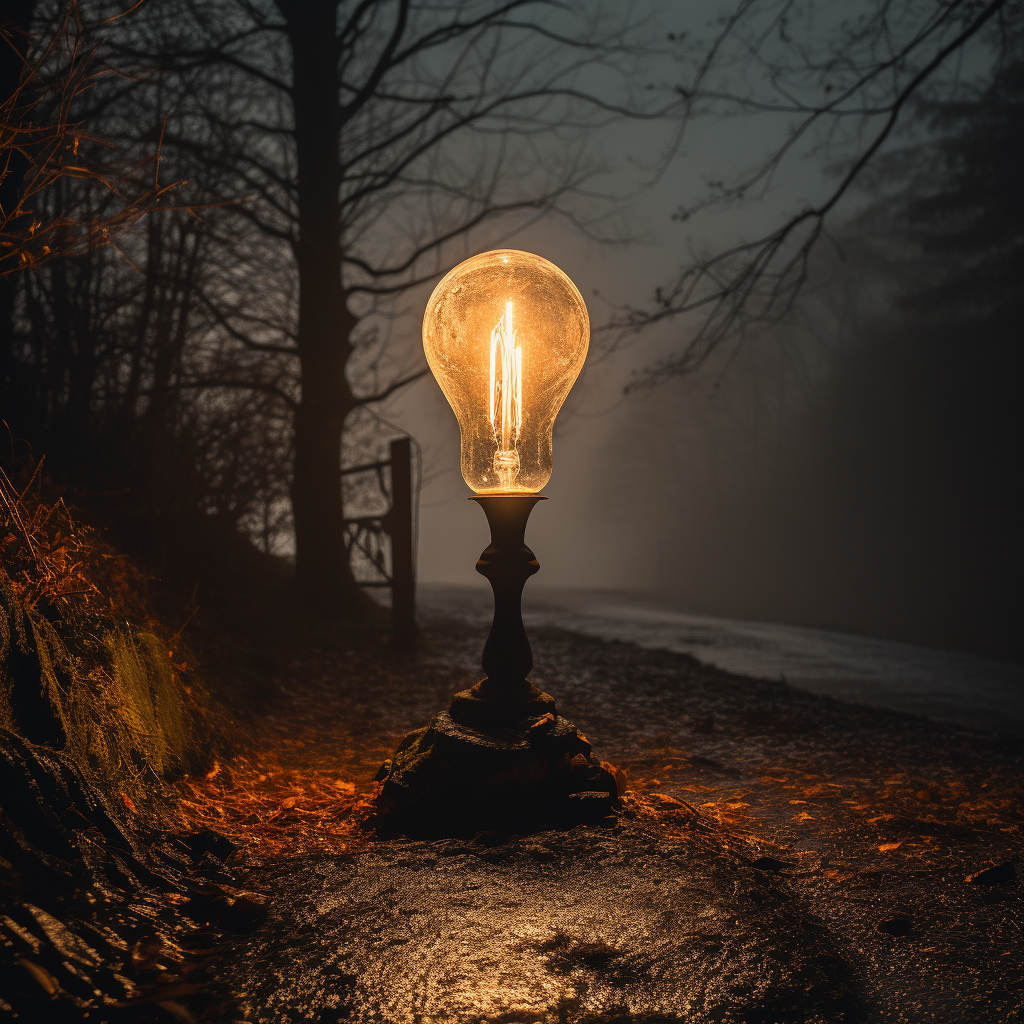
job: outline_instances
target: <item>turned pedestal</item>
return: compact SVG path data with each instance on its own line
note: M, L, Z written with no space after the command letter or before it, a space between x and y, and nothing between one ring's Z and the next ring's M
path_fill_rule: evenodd
M613 824L619 805L614 776L594 757L589 743L568 720L558 715L553 697L537 688L527 678L533 666L532 652L522 619L521 598L526 581L540 569L536 557L524 541L527 521L540 496L499 495L475 497L487 516L492 539L475 566L490 582L494 596L494 619L482 654L485 677L472 688L455 694L450 705L424 728L407 735L377 775L382 784L377 800L376 825L408 834L441 834L497 828L516 830L569 826L583 822Z

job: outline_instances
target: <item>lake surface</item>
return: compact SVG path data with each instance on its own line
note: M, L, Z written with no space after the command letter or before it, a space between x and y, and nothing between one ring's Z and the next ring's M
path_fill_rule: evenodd
M588 635L690 654L705 663L745 676L784 680L798 687L844 700L918 714L964 727L1024 735L1024 665L959 652L812 628L693 615L668 603L621 592L550 588L528 585L524 597L524 619L527 625L552 625ZM419 611L425 617L452 616L475 622L489 622L492 610L490 589L422 583L418 589Z

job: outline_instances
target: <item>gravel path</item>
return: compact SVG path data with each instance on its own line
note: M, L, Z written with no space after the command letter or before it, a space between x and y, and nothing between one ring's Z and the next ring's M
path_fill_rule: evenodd
M270 894L268 923L230 949L217 968L222 984L253 1020L562 1022L573 1024L732 1021L998 1022L1017 1020L1024 1008L1020 937L1020 753L1012 741L727 674L681 655L549 630L534 630L535 680L628 780L627 812L614 832L585 829L530 837L484 836L475 842L327 841L294 857L249 852L247 885ZM416 661L354 665L339 658L340 679L328 690L322 676L330 660L301 659L280 682L286 693L275 710L278 731L289 731L290 706L305 737L290 756L294 768L305 756L320 771L348 772L365 801L376 756L452 691L475 680L483 627L438 620L426 627L427 654ZM349 724L337 727L336 756L331 750L331 721Z

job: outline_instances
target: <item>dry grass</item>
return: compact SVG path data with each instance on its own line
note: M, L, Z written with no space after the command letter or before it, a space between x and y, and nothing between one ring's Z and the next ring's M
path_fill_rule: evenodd
M207 776L188 779L177 785L179 807L191 827L214 829L239 845L247 857L259 858L310 853L339 853L366 842L358 826L371 810L376 788L329 769L282 767L276 751L266 750L259 753L236 756L228 766L217 762Z
M33 610L44 605L61 617L107 616L153 630L160 627L145 605L146 579L127 558L102 539L94 528L76 520L61 496L46 497L41 461L24 485L18 488L0 468L0 560L11 590L24 608Z
M25 708L37 703L40 686L50 705L54 725L42 732L63 734L63 749L100 784L134 811L138 806L159 817L167 814L153 798L161 778L203 763L194 727L205 711L177 639L161 626L146 604L146 578L91 527L77 520L60 496L52 495L38 465L24 484L19 487L0 469L0 660L6 669L0 677L0 726L34 738L42 723L25 719Z

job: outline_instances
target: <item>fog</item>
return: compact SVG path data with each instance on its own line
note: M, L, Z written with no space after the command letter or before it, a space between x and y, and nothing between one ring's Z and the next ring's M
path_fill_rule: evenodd
M1012 458L1015 439L984 424L984 409L994 390L1018 387L1011 353L1001 353L1003 365L964 366L955 339L905 338L896 329L873 345L827 355L807 336L783 339L774 331L685 379L624 399L618 394L631 369L629 356L595 366L557 434L550 499L533 513L528 540L544 566L534 584L627 590L671 600L691 612L817 626L1008 656L1020 654L1014 640L1020 620L1019 575L1019 507L1005 502L1006 476L1020 471ZM423 385L418 409L410 402L406 417L427 453L420 517L419 572L422 581L473 584L475 559L487 542L487 528L458 471L458 429L431 385Z
M724 347L697 372L654 389L623 393L636 374L682 344L693 323L666 322L612 350L601 328L622 305L644 306L685 259L686 249L727 245L756 235L784 213L829 187L829 167L808 155L790 162L772 190L759 199L681 224L671 219L672 210L695 201L704 179L734 172L760 158L778 138L782 124L750 119L702 125L651 188L640 188L671 136L652 126L611 126L602 141L607 152L634 158L611 164L610 186L634 195L617 209L619 231L638 239L628 244L597 244L552 218L508 236L477 239L477 252L503 244L541 254L570 274L588 303L594 335L589 360L557 423L553 475L527 536L543 567L533 585L612 589L668 599L690 612L810 625L1011 657L1022 656L1020 496L1020 364L1015 345L963 337L899 310L876 254L858 245L856 228L844 229L867 199L861 192L837 212L835 241L816 258L811 281L792 316ZM430 377L391 402L386 416L413 434L423 451L417 570L421 581L479 585L473 565L488 539L486 524L458 470L459 444L456 420ZM395 330L414 346L425 291Z

